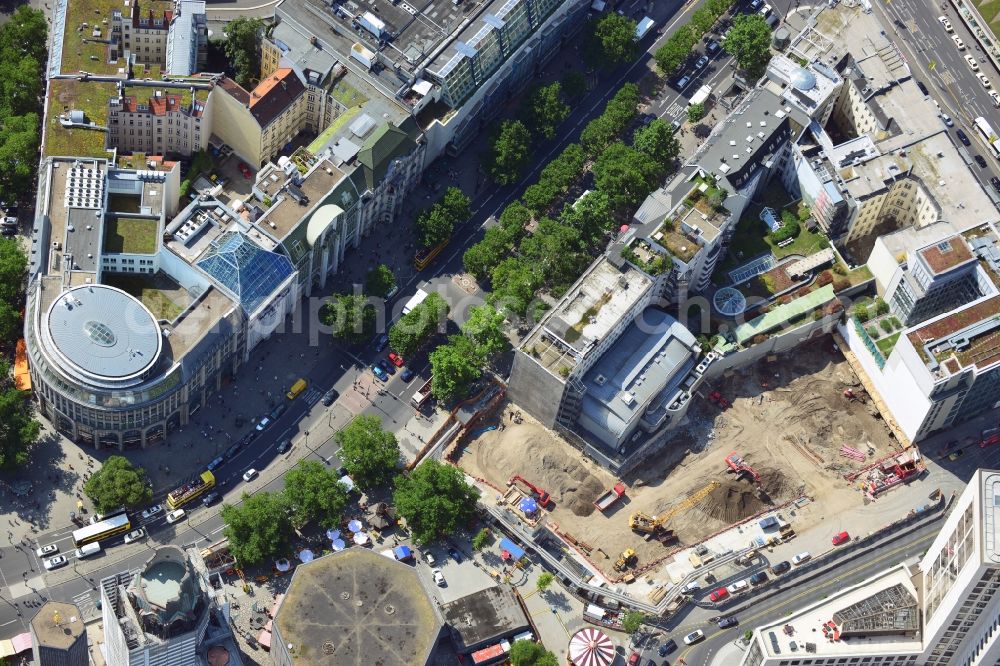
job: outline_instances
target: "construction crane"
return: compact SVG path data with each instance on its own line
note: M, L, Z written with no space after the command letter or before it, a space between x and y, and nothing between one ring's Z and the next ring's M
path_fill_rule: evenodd
M530 496L534 497L541 507L547 507L551 499L549 493L531 483L519 475L512 475L506 485L511 486L520 483L524 492Z
M658 516L650 516L642 512L633 513L629 519L629 528L636 532L660 536L662 540L670 540L673 536L673 531L666 529L666 525L675 515L692 507L701 501L722 484L716 481L712 481L704 487L696 491L679 503Z

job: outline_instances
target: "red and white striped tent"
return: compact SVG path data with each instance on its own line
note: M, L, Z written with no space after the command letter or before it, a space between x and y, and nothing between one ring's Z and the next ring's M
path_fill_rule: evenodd
M615 658L615 647L612 641L605 633L595 628L585 628L574 634L569 643L569 656L571 663L575 666L609 666Z

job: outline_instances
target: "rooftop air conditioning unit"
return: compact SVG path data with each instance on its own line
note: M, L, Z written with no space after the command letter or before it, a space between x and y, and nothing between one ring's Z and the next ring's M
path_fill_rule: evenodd
M607 379L604 375L600 374L598 374L594 379L595 383L599 386L602 386L606 384L607 380Z

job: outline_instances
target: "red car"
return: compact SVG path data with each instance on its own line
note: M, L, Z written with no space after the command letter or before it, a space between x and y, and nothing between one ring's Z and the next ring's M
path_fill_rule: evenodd
M842 545L850 540L850 536L847 531L843 531L833 536L832 541L833 545L836 546Z
M250 179L252 175L250 168L246 164L241 162L238 166L239 170L245 179Z
M399 355L394 352L390 352L388 355L388 360L393 363L396 367L402 367L404 364L404 359Z
M638 666L639 662L641 658L641 653L638 651L633 651L628 661L627 666Z
M723 587L724 588L719 588L712 592L709 597L712 602L716 602L724 599L730 595L727 589Z

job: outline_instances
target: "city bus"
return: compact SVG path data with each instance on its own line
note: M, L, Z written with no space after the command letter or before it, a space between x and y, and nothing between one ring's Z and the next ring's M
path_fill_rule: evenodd
M180 487L170 492L167 497L166 503L169 510L174 510L186 504L199 497L215 486L215 479L214 474L210 471L206 470L192 480L187 482Z
M1000 137L995 133L990 125L984 117L977 117L974 121L975 128L980 138L990 151L994 158L1000 159Z
M103 521L73 531L74 545L79 548L87 544L97 542L127 532L131 529L131 522L126 512L122 512L106 517Z

